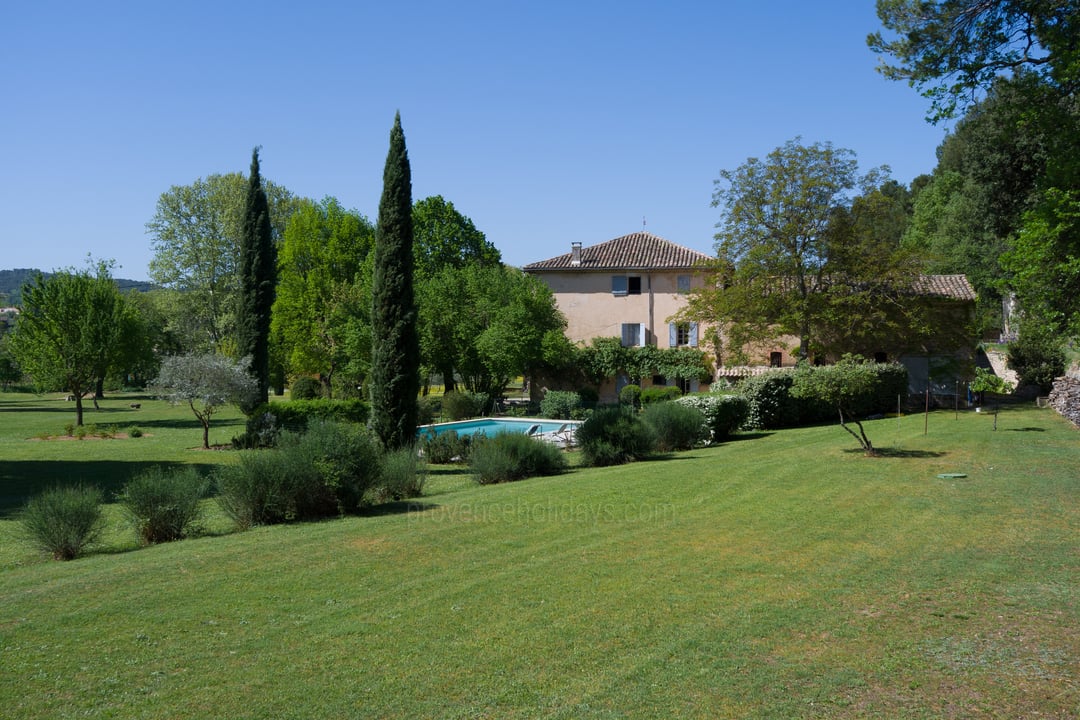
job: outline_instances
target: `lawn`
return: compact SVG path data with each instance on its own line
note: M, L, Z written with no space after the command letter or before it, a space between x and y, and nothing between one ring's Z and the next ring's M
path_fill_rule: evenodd
M13 543L11 514L28 490L58 479L89 478L115 489L113 477L155 461L209 465L233 460L235 453L198 451L199 431L182 412L150 401L117 417L137 416L149 437L120 440L28 440L67 421L62 412L18 408L29 396L0 396L0 494L5 515L0 524L0 709L9 717L240 718L381 717L538 718L1075 718L1080 712L1080 434L1050 410L1006 407L997 419L976 413L932 413L925 436L923 415L874 421L866 429L885 457L862 458L848 435L834 426L745 435L723 445L623 467L587 470L500 486L475 486L460 468L435 468L425 498L348 519L227 534L217 515L214 535L140 550L118 520L101 552L69 563L45 561ZM222 424L215 442L225 442L239 427Z

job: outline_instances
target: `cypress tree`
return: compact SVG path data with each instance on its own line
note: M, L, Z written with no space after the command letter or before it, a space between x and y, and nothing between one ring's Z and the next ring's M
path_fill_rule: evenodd
M253 153L243 218L239 274L240 288L237 317L237 346L238 356L251 356L251 373L258 383L257 403L267 403L269 386L269 339L272 307L274 300L276 281L276 260L272 237L268 202L261 179L257 146Z
M390 136L390 146L384 170L384 186L379 207L374 254L374 270L372 290L372 353L369 383L371 406L370 426L386 448L394 449L412 445L415 438L417 415L417 394L419 390L419 345L413 285L414 270L411 183L411 171L398 112Z

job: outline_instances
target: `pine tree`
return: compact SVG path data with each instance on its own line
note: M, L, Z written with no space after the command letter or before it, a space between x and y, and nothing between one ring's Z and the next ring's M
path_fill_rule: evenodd
M276 258L272 239L268 200L262 185L259 164L258 148L254 148L243 217L240 265L240 289L237 319L237 352L240 357L251 356L251 373L258 383L257 403L267 403L269 384L269 336L276 281Z
M384 170L384 186L379 208L374 255L371 376L369 380L371 407L370 425L385 447L395 449L413 444L416 430L420 356L413 285L414 270L411 183L411 174L404 137L398 112L390 136L390 146Z

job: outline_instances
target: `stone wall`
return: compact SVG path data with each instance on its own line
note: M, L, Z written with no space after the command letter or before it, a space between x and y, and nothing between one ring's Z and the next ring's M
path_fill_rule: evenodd
M1062 415L1071 421L1075 426L1080 427L1080 378L1068 375L1055 379L1053 388L1049 395L1049 404Z

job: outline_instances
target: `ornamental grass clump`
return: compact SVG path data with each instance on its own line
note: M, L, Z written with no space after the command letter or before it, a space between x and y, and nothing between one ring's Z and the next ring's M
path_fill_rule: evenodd
M515 432L501 432L492 437L474 443L469 462L477 483L484 485L513 481L533 477L559 474L567 468L567 462L560 449L554 445Z
M104 524L101 506L102 494L96 487L80 486L53 487L34 497L29 501L21 513L20 520L24 535L29 542L58 560L70 560L76 558L100 538Z
M157 466L138 474L126 484L118 499L143 544L147 545L178 540L199 532L200 502L209 489L209 482L192 467L172 468Z
M365 501L372 504L421 497L427 477L426 465L413 447L404 447L394 450L387 451L382 455L380 476L374 488L370 489Z

